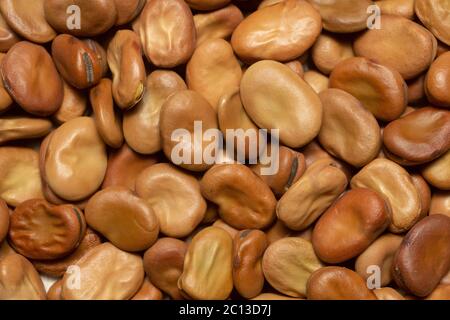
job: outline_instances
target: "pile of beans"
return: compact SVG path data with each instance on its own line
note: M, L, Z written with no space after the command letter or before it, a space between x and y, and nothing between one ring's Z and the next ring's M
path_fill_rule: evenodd
M0 5L0 257L0 299L123 299L146 300L175 299L450 299L450 0L1 0ZM236 144L233 153L214 150L215 163L195 158L198 150L207 148L212 139L194 133L197 122L207 131L278 129L278 137ZM191 152L186 163L173 160L180 145L173 133L182 128L192 139L182 143ZM276 173L262 174L269 164L261 160L262 152L278 155ZM258 149L257 158L251 159L251 148Z

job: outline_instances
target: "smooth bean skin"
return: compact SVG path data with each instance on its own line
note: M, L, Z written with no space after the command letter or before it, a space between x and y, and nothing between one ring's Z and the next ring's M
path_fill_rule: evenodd
M357 257L355 264L355 270L363 279L367 280L372 273L371 266L379 266L381 274L380 282L381 286L387 286L393 280L391 272L394 256L403 240L403 236L401 236L388 233L381 236L377 239L363 252Z
M343 38L326 33L322 33L318 38L311 50L312 58L316 67L323 73L329 75L336 66L340 62L346 59L354 56L354 54L351 42Z
M415 12L418 17L423 24L440 40L450 46L450 30L449 32L450 23L446 17L446 15L450 7L448 2L444 0L431 1L421 0L415 0Z
M141 287L137 292L130 300L163 300L164 297L162 291L160 290L152 284L148 278L149 277L146 277Z
M329 78L324 75L321 73L315 70L309 70L304 73L304 77L305 82L312 87L314 91L318 94L326 89L328 89L329 85Z
M220 8L223 7L228 4L231 0L186 0L186 3L192 8L198 10L207 10L205 11L215 10Z
M414 16L414 8L415 0L380 0L382 1L377 1L376 5L378 5L381 10L381 14L385 15L389 14L390 15L396 15L404 17L413 20Z
M51 130L53 126L51 121L46 119L33 118L25 117L2 117L0 120L0 143L3 143L16 140L29 139L37 138L42 137L48 134Z
M243 20L234 31L232 36L231 43L235 52L243 61L252 62L264 60L288 61L299 57L311 47L320 33L322 27L320 15L308 2L301 0L287 0L271 6L263 8L254 12ZM276 38L274 34L278 35Z
M225 231L216 227L207 227L194 236L185 256L183 272L178 282L178 286L184 296L198 300L224 300L228 298L233 288L232 266L233 254L233 242L231 236Z
M307 284L308 279L313 272L323 267L323 265L315 254L312 245L309 241L300 238L288 237L279 240L271 244L264 253L262 264L264 275L267 281L278 291L291 297L305 297Z
M446 215L450 217L450 192L448 191L435 191L432 196L431 201L429 213L430 215L435 214L442 214Z
M157 67L166 68L171 68L187 62L192 55L196 45L196 33L195 26L192 14L187 4L182 0L149 0L145 6L138 20L135 30L140 37L144 52L148 60Z
M165 163L160 163L152 166L144 170L136 179L136 193L150 205L158 218L160 222L160 228L162 233L170 237L179 238L185 237L192 233L204 218L207 207L206 201L203 199L198 180L175 167Z
M354 50L357 56L362 56L381 64L392 68L398 71L405 80L411 79L417 76L428 68L436 56L437 42L432 33L420 25L410 20L400 16L386 15L381 20L381 29L374 29L365 31L362 35L357 38L354 43Z
M450 93L448 92L448 88L450 85L450 52L446 52L439 56L431 65L427 73L425 83L425 91L427 95L429 101L434 105L443 107L450 108Z
M48 116L56 112L62 104L63 98L63 84L54 63L44 47L25 41L21 41L14 45L8 52L2 62L1 69L1 74L5 88L13 99L17 103L27 112L37 116Z
M125 110L133 108L138 102L142 100L145 90L145 81L146 75L144 62L142 56L142 50L138 35L130 30L119 30L109 44L107 52L107 58L109 67L113 75L113 84L112 89L114 100L120 109Z
M430 208L431 198L431 191L430 187L425 179L421 175L417 173L412 173L411 176L413 183L417 189L418 191L421 203L421 217L425 217L428 213Z
M159 231L159 221L149 203L135 195L131 190L123 187L110 187L100 191L90 198L85 209L86 219L89 226L103 235L113 244L118 248L126 251L135 252L145 250L155 243L158 237Z
M4 18L3 15L0 15L0 52L6 52L15 44L20 41L20 37L15 33L7 23Z
M347 178L342 170L338 169L331 161L326 160L322 160L315 163L307 169L305 173L281 198L278 202L276 210L278 218L289 228L293 230L300 231L305 229L311 225L339 196L346 189L348 182Z
M75 264L79 269L80 284L79 288L73 285L73 276L70 272L66 272L62 280L62 298L65 300L126 300L132 297L140 288L144 279L144 270L142 260L139 256L122 251L114 246L110 243L104 243L91 250Z
M425 107L417 110L399 119L388 124L385 128L383 134L383 141L389 157L403 165L414 165L421 164L432 161L445 153L450 147L450 111L431 107Z
M93 37L104 33L114 26L117 20L118 16L115 0L45 0L44 7L45 17L47 21L54 29L60 33L65 33L81 37ZM77 11L70 10L68 15L67 13L68 9L71 5L75 5L79 7L80 19L82 21L79 28L73 28L74 20L69 18Z
M340 198L323 214L315 225L312 237L312 243L316 253L322 261L335 264L343 262L352 258L358 255L363 251L389 226L390 220L390 208L383 198L377 193L369 189L353 189L345 194Z
M343 267L338 267L330 266L319 269L312 274L308 281L307 290L307 297L311 300L376 300L376 297L372 291L368 289L365 282L358 274L351 270Z
M259 230L252 230L248 229L240 232L235 236L234 241L233 279L234 285L239 294L245 298L249 299L254 297L261 293L264 285L264 275L262 269L262 259L264 252L268 246L268 242L265 233Z
M444 215L436 214L427 217L418 222L406 235L395 256L392 268L393 277L398 285L402 288L419 297L424 297L431 293L436 287L441 280L447 273L450 267L450 218Z
M222 39L212 39L206 41L201 45L197 47L186 67L186 81L189 89L200 93L209 102L212 107L216 110L220 98L224 95L231 93L237 87L239 87L242 76L242 72L241 67L236 57L234 56L233 49L229 43ZM216 83L212 87L211 83Z
M297 148L303 146L311 141L318 135L322 122L322 103L317 95L306 82L297 75L288 67L278 62L266 60L255 63L245 72L241 82L241 96L243 104L247 113L250 117L260 128L271 129L279 129L279 136L281 143L292 148Z
M407 171L396 163L386 159L375 159L367 165L357 174L353 177L350 184L352 189L357 188L368 188L378 192L384 197L391 207L392 212L391 223L389 227L390 232L401 233L410 229L421 217L422 208L419 193L413 182L411 177Z
M118 26L124 25L130 22L136 18L141 12L143 8L146 3L146 0L115 0L115 4L117 12L117 20L115 25Z
M18 254L11 253L0 259L0 300L46 300L46 294L44 286L41 279L31 263L24 257Z
M60 280L57 281L48 289L47 294L47 299L56 301L57 300L61 300L62 282L61 278Z
M429 183L433 186L441 190L450 190L450 150L443 155L429 164L422 170L422 174L425 179Z
M335 67L330 76L329 87L340 89L349 93L359 100L363 105L367 109L378 119L382 121L391 121L400 117L406 108L407 100L407 87L401 75L396 70L363 57L355 57L344 60Z
M65 81L63 81L63 101L60 108L51 116L59 125L73 119L84 115L86 111L87 107L87 98L81 90L75 88L70 85Z
M142 154L152 154L160 151L162 147L160 133L160 114L162 106L169 96L178 91L187 89L185 82L179 75L172 71L162 70L156 70L148 75L145 85L146 89L142 100L133 108L125 113L123 117L123 128L125 140L132 149Z
M178 300L183 299L177 284L180 277L183 271L183 267L188 245L184 242L180 240L172 238L160 238L154 245L145 252L144 257L144 268L147 275L152 283L163 291L171 296L171 298Z
M396 290L390 287L381 287L383 288L374 289L373 292L374 293L378 300L405 300L405 298Z
M318 138L322 146L331 154L345 161L355 167L361 167L373 160L378 154L381 147L381 133L380 128L374 116L367 110L363 106L359 101L350 94L342 90L336 89L328 89L321 92L319 95L324 109L322 126Z
M200 183L203 196L219 206L219 214L222 219L233 227L239 229L261 229L270 225L275 220L275 211L276 199L269 187L247 167L241 164L224 164L215 166L206 172Z

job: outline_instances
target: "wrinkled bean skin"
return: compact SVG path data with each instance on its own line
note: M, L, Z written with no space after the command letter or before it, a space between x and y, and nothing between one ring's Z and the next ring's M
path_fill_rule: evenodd
M450 218L444 215L436 214L425 218L417 223L406 235L395 256L392 268L393 277L398 285L402 288L419 297L424 297L431 293L449 270L450 266Z
M52 114L58 110L62 103L63 99L63 84L53 61L48 53L42 46L36 45L26 41L21 41L13 46L2 61L1 70L4 86L12 98L27 112L37 116L47 116Z
M257 176L247 167L240 164L224 164L215 166L206 172L200 183L203 196L210 201L216 203L219 207L219 214L225 222L238 229L261 229L270 225L273 221L275 217L275 210L276 200L270 188Z
M113 74L113 85L112 89L115 102L121 109L126 110L130 109L136 105L143 97L145 90L145 68L142 56L142 50L139 38L133 31L127 30L122 30L117 32L109 45L107 53L108 64L110 69Z
M308 279L313 272L323 267L323 265L317 257L314 252L312 245L309 241L299 238L288 237L279 240L271 244L264 253L262 264L263 271L266 279L276 290L286 295L293 297L305 297L307 284Z
M229 37L244 18L242 13L239 8L232 4L224 8L211 12L201 13L194 15L194 20L197 36L197 46L210 39L216 39L220 38L225 39Z
M262 269L262 259L264 252L268 246L268 242L265 233L259 230L245 230L240 232L235 236L234 241L233 279L234 285L239 294L245 298L249 299L254 297L261 293L264 283L264 277Z
M150 204L160 223L161 232L170 237L180 238L188 236L200 223L204 218L207 207L206 201L203 199L198 180L193 177L166 163L156 164L144 170L136 179L136 193Z
M11 223L9 233L10 242L14 249L19 253L30 259L51 260L63 257L67 255L76 249L84 237L86 229L86 224L83 213L76 207L71 205L53 206L48 203L44 200L28 200L17 206L11 216Z
M144 270L142 260L139 256L122 251L109 243L104 243L91 250L76 263L80 270L80 287L78 288L72 284L73 280L70 273L66 272L62 280L62 298L65 300L125 300L131 298L141 287L144 277Z
M392 122L384 129L383 136L383 141L389 155L396 161L402 164L409 165L413 165L425 163L434 160L450 149L450 111L429 107L421 108L397 120Z
M302 0L287 0L276 4L256 11L242 21L233 33L231 43L236 53L243 61L252 62L264 60L289 61L299 57L311 47L316 39L319 35L322 27L319 13L307 2Z
M64 34L56 37L52 43L52 56L58 70L62 76L68 83L76 88L81 89L89 88L97 84L101 80L103 69L102 71L102 66L95 52L84 42L70 35Z
M185 82L179 75L172 71L160 70L156 70L147 77L145 86L146 88L142 100L133 108L124 114L123 125L124 136L126 141L133 150L142 154L152 154L157 152L162 149L160 133L160 112L163 105L169 96L178 91L187 89Z
M45 18L50 25L60 33L67 33L78 37L91 37L96 36L105 32L115 25L118 15L115 0L45 0L44 5ZM81 21L80 28L73 28L74 21L73 20L73 14L77 12L72 9L67 13L68 9L71 5L75 5L79 7L80 19Z
M46 294L44 286L37 272L28 260L22 256L14 253L12 253L0 259L0 300L46 300Z
M358 255L364 250L389 226L390 220L390 208L381 196L377 193L369 189L353 189L345 194L332 205L321 217L315 225L312 238L312 242L316 253L322 261L329 263L340 263L350 259Z
M278 62L266 60L255 63L245 72L241 82L241 96L243 104L247 113L254 122L261 128L271 129L276 128L280 129L279 136L280 142L289 147L294 148L300 147L310 142L319 132L322 122L322 105L318 96L307 84L307 83L296 74L288 67Z
M171 238L161 238L150 248L144 253L144 268L147 275L152 283L163 291L170 295L174 299L179 300L183 298L177 285L179 277L180 277L183 271L183 266L188 246L186 243L180 240Z
M184 63L191 57L196 45L196 33L195 26L192 14L187 5L183 0L148 0L141 14L136 28L135 29L140 37L144 52L148 60L156 66L164 68L171 68Z
M389 204L392 212L391 223L389 227L390 232L401 233L410 229L421 217L422 208L419 193L413 182L411 177L407 171L392 161L385 159L376 159L367 165L357 174L351 179L351 188L369 188L381 194Z
M325 160L321 160L310 166L302 177L282 196L277 205L276 209L278 218L289 228L293 230L300 231L305 229L313 223L339 196L347 187L348 181L344 173L334 165L331 161Z
M232 266L233 254L233 241L226 231L216 227L208 227L199 232L193 239L188 248L184 262L183 272L178 282L178 286L184 296L194 299L222 300L227 298L230 294L233 288Z
M364 280L355 272L349 269L341 267L324 267L314 272L308 280L307 293L308 299L315 300L376 300L376 297L372 291L368 289Z

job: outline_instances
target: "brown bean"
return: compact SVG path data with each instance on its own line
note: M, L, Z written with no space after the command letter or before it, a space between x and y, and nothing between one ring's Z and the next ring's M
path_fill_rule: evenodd
M160 163L152 166L144 170L136 179L136 191L139 196L147 201L154 211L160 222L161 232L170 237L181 238L189 235L200 223L203 219L206 211L207 205L201 194L199 183L197 179L181 171L177 168L166 163Z
M229 94L234 91L236 87L239 87L242 76L242 72L241 67L236 57L234 56L233 49L229 43L222 39L213 39L205 41L202 45L197 47L186 67L186 80L188 88L199 93L209 102L212 107L216 110L220 98L225 95ZM211 86L212 82L215 85Z
M381 28L368 30L356 39L354 43L354 50L356 55L365 57L378 63L392 68L398 71L404 79L411 79L417 76L427 69L435 58L437 46L437 42L432 33L420 25L404 17L391 15L386 15L381 18Z
M0 3L0 10L4 18L8 24L16 33L30 41L38 43L45 43L51 41L56 35L56 33L46 20L44 10L44 6L45 0L35 0L31 1L23 0L5 0Z
M161 109L160 114L160 128L161 140L164 153L171 161L185 169L193 171L205 171L213 165L206 161L204 156L211 142L202 134L201 141L195 141L195 122L200 123L202 130L218 129L217 117L213 107L199 94L190 90L182 90L174 93L166 100ZM215 158L217 154L209 154L207 155ZM180 137L177 133L182 133ZM201 158L197 159L200 154ZM185 140L189 137L189 141ZM179 142L183 142L182 146Z
M257 10L244 19L235 30L232 36L231 43L237 55L243 60L247 62L254 62L260 60L266 60L288 61L299 57L311 47L319 35L322 27L320 15L308 2L301 0L288 0Z
M360 31L366 28L369 14L367 9L373 2L369 0L351 0L347 1L331 0L310 0L311 4L319 11L322 18L324 29L338 33L347 33Z
M289 147L294 148L300 147L310 142L318 134L322 121L322 105L317 95L305 81L283 64L273 61L259 61L254 64L245 72L241 82L241 96L243 104L247 113L250 117L260 128L271 129L279 129L279 136L281 143Z
M141 287L137 292L131 299L132 300L163 300L163 293L149 281L150 280L146 277Z
M437 214L426 217L419 222L408 232L403 241L395 256L392 270L395 281L402 288L417 296L422 297L426 296L434 290L440 281L447 273L450 267L450 218L441 214Z
M106 32L116 23L118 16L115 0L45 0L44 5L45 18L52 27L60 33L67 33L78 37L91 37L99 35ZM79 10L73 9L72 5L78 6ZM78 22L77 14L80 14Z
M326 33L322 33L318 38L311 50L312 56L313 61L316 67L323 73L327 75L342 61L348 58L354 57L353 49L352 44L348 39Z
M62 285L62 281L60 278L58 281L54 282L52 286L49 289L47 293L47 299L50 300L61 300Z
M326 160L319 160L308 168L303 176L282 196L277 205L276 209L278 218L289 228L297 231L304 230L314 222L344 191L347 187L348 181L344 173L334 165L332 161Z
M212 225L212 226L217 227L224 230L225 231L234 239L234 238L239 232L239 230L231 226L225 222L221 219L217 219Z
M228 298L233 288L232 268L233 252L233 242L231 237L222 229L215 227L208 227L197 234L193 239L188 249L184 262L183 272L178 282L178 286L184 296L194 299L205 300L224 300ZM214 278L214 282L209 280Z
M26 111L37 116L47 116L52 114L58 110L62 103L63 99L63 84L53 61L45 49L41 46L29 42L23 41L14 45L8 52L2 63L1 70L4 86L13 99Z
M135 19L141 12L143 8L146 3L146 0L115 0L115 4L117 12L117 17L116 26L120 26L128 23Z
M90 90L90 100L93 111L93 115L96 127L104 142L109 146L113 148L120 148L123 143L122 123L120 115L115 111L114 106L112 88L112 83L110 79L105 78L100 81L100 83Z
M376 297L372 291L368 289L365 282L358 274L351 270L343 267L328 266L320 269L314 272L308 280L307 291L307 296L309 300L376 300Z
M322 146L331 154L339 158L356 167L361 167L373 160L378 154L381 147L381 133L380 128L374 116L367 110L363 106L357 99L350 94L339 89L328 89L323 91L319 95L324 109L322 126L318 138Z
M52 45L52 56L56 66L65 81L76 88L81 89L89 88L97 84L101 79L103 71L102 66L95 52L83 41L67 34L61 34L54 39Z
M264 275L262 269L262 257L268 245L268 242L265 233L259 230L254 230L248 229L240 232L235 236L234 241L233 281L236 289L240 295L247 299L252 298L260 294L264 285Z
M95 194L89 201L85 209L86 221L90 227L97 231L107 238L113 245L122 250L135 252L145 250L154 244L158 238L159 230L159 223L158 219L149 203L135 195L131 190L123 187L109 187Z
M404 17L413 20L414 16L414 4L415 0L382 0L375 3L380 9L382 15L396 15Z
M21 147L0 147L0 198L6 201L8 205L15 207L16 206L27 200L34 199L43 199L42 186L39 171L39 157L37 152L32 149Z
M120 186L125 187L131 190L135 190L135 183L137 178L142 171L158 162L158 158L155 156L145 156L135 152L125 143L121 148L111 153L108 158L108 163L104 181L103 180L102 189L113 186Z
M179 75L172 71L160 70L156 70L148 76L145 85L146 89L142 100L133 108L124 114L123 124L123 128L125 139L131 148L140 153L145 154L151 154L157 152L162 149L160 134L160 113L162 106L168 97L177 91L186 90L187 87L184 81Z
M426 300L450 300L450 285L441 285L443 284L439 285L431 292L431 294L426 297Z
M397 162L404 165L409 165L422 164L433 160L444 154L450 147L450 111L429 107L425 107L417 110L399 119L388 124L385 128L383 134L383 140L388 156Z
M183 266L188 246L186 243L180 240L171 238L160 238L154 245L145 252L144 257L144 269L151 282L160 289L171 296L174 299L178 300L183 298L177 284L180 277L183 271Z
M430 215L435 214L442 214L446 215L450 217L450 192L448 191L435 191L432 196L431 201L429 213Z
M76 207L71 205L53 206L48 203L44 200L28 200L17 206L11 216L9 235L10 242L16 251L28 258L34 259L49 260L60 258L67 255L76 249L82 240L86 230L86 224L83 213Z
M43 176L53 192L60 197L70 201L77 201L82 200L95 192L101 185L106 171L107 161L105 146L98 133L93 119L86 117L80 117L66 122L53 132L45 152L45 163L43 163ZM76 162L72 161L73 157L80 159Z
M278 291L286 295L293 297L302 297L306 296L306 288L308 279L315 270L320 269L323 265L315 254L312 245L309 241L299 238L290 237L278 240L270 245L264 253L262 264L264 274L267 281Z
M209 39L226 39L230 37L237 26L241 23L244 18L242 13L239 8L232 4L228 6L211 12L200 13L193 16L197 35L197 47Z
M367 109L378 119L384 121L391 121L397 118L402 114L406 107L407 101L407 88L406 84L399 73L395 70L362 57L354 57L343 61L337 65L330 75L330 87L340 89L349 93L359 100L363 105Z
M392 212L391 223L389 228L391 232L400 233L407 231L421 218L422 209L420 196L418 190L414 184L410 175L404 168L389 160L385 159L375 159L367 165L356 175L351 179L351 188L369 188L381 194L390 205Z
M306 83L318 94L323 91L329 87L329 78L319 72L318 72L314 70L309 70L304 73L304 77L303 77Z
M0 120L0 143L3 143L16 140L39 138L44 136L48 134L53 127L51 121L44 119L24 117L2 117Z
M374 289L373 292L379 301L380 300L405 300L405 299L399 292L392 288L388 287L384 287L382 288Z
M5 238L7 236L10 224L10 214L9 209L6 203L3 199L0 199L0 245Z
M408 87L408 103L410 104L414 104L420 102L425 96L425 91L424 87L425 79L425 74L423 74L413 79L407 81L406 83Z
M144 52L148 60L156 66L164 68L171 68L187 62L193 53L196 45L196 32L192 14L187 4L182 0L149 0L145 6L136 25L135 30L140 37Z
M439 56L431 65L428 71L425 82L425 90L429 101L433 104L437 106L445 107L450 108L450 92L447 90L450 85L450 52L446 52Z
M19 36L15 33L7 23L0 10L0 52L6 52L15 44L20 41L20 40Z
M447 18L447 13L449 8L447 0L426 1L428 0L415 0L415 12L418 17L423 24L439 39L448 45L450 45L450 30L449 32L450 23Z
M53 118L57 123L61 124L73 119L84 115L86 111L87 107L87 100L88 100L81 90L76 89L70 85L65 81L63 81L63 88L64 96L63 101L60 108L53 114Z
M340 263L355 257L365 250L389 225L391 212L389 206L381 196L376 192L369 189L357 188L346 193L340 198L323 214L315 225L312 237L312 242L315 252L322 261L329 263Z
M412 180L418 191L421 202L421 217L425 217L428 213L430 208L431 196L431 191L426 181L420 174L416 173L415 174L411 174L411 176Z
M24 257L20 255L12 253L0 259L0 300L46 300L46 294L44 286L41 279L31 263Z
M205 10L209 11L210 10L214 10L218 9L227 5L232 0L186 0L186 2L192 9L199 10Z
M65 274L62 280L62 298L65 300L126 300L132 297L140 288L143 282L144 277L144 273L142 260L139 256L122 251L109 243L104 243L91 250L78 261L73 269Z
M100 236L91 229L87 228L83 239L80 243L76 250L67 256L60 259L50 260L33 260L32 262L37 271L45 275L53 277L62 277L68 268L76 263L80 259L89 251L93 248L101 244Z
M123 110L128 110L135 106L143 97L145 90L145 80L146 74L144 62L142 56L142 50L138 35L130 30L119 30L109 44L107 52L107 56L108 64L113 75L113 83L112 90L114 99L117 105Z
M268 186L247 167L241 164L224 164L215 166L206 172L201 181L201 190L204 197L213 202L219 206L219 214L225 222L238 229L261 229L267 227L274 221L276 200L272 192Z

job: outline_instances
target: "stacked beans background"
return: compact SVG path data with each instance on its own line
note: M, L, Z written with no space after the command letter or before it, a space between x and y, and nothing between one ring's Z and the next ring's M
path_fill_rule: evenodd
M450 0L0 0L0 299L124 299L145 300L180 299L216 300L233 299L450 299ZM212 164L204 160L179 163L172 158L179 146L172 133L181 128L192 138L183 145L193 153L210 145L210 138L195 136L194 123L201 123L203 130L279 130L279 146L246 140ZM266 176L267 163L251 156L251 149L278 154L277 171ZM238 153L249 161L238 162Z

